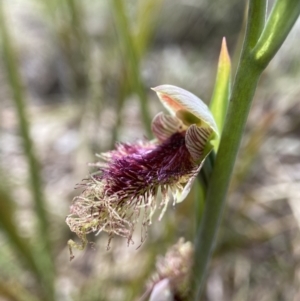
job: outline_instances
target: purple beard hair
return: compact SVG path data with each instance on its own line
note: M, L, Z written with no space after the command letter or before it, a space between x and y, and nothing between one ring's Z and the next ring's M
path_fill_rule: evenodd
M113 151L111 159L107 163L107 167L100 168L100 174L93 177L98 181L106 180L106 184L104 188L105 193L108 197L117 193L119 202L128 198L132 199L140 195L144 192L151 192L157 191L158 185L171 185L177 182L184 176L191 177L197 169L197 165L193 160L185 144L185 140L184 133L175 133L162 143L157 145L152 149L147 148L145 149L141 146L122 144L117 147L117 151ZM127 153L124 157L117 152L120 147Z

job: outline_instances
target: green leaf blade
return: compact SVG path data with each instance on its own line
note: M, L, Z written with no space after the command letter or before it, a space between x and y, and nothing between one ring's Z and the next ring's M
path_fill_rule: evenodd
M227 111L229 100L231 81L231 63L226 44L226 40L227 39L223 38L219 60L216 79L215 85L212 98L210 104L210 109L213 115L220 133L222 132L222 130ZM215 147L216 151L217 150L220 140L216 139L212 142Z

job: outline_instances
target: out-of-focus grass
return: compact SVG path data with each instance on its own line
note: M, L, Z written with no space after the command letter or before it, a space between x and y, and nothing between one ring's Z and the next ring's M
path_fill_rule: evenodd
M73 100L84 103L83 99L81 97L86 91L88 84L88 68L90 55L89 54L89 41L83 23L84 18L81 6L81 1L75 0L51 1L45 1L35 0L39 5L44 16L48 21L48 23L54 34L54 40L59 46L64 58L67 63L69 77L68 82L69 88L72 92Z
M128 16L128 12L126 10L126 3L116 0L112 0L112 7L117 33L120 43L121 54L123 63L125 67L125 81L123 85L128 86L138 95L140 101L142 118L148 136L151 136L151 116L150 118L146 93L141 80L140 67L140 60L144 53L151 37L151 30L153 27L151 24L157 11L157 7L161 1L155 1L149 0L141 2L140 8L138 12L139 17L136 25L137 29L137 34L134 36L131 29L132 25ZM119 110L123 107L125 97L128 92L127 89L122 87L119 104Z
M0 219L1 227L5 232L13 245L14 245L16 250L18 251L20 256L20 260L24 262L34 273L37 279L43 278L42 270L40 268L34 256L34 251L31 247L27 240L22 237L19 233L17 228L14 222L14 213L13 202L12 197L8 195L8 191L5 191L1 186L0 195L1 200L0 205Z
M26 109L26 103L24 97L21 80L17 66L17 59L14 53L14 49L6 25L1 3L0 8L0 23L1 37L4 60L6 64L7 75L8 81L11 87L14 103L17 113L20 133L22 137L23 149L28 162L30 179L30 185L37 216L38 223L37 227L38 237L38 243L40 247L41 254L38 261L34 259L34 249L27 244L18 234L12 222L12 215L9 211L9 206L3 205L10 203L9 197L3 192L2 197L3 201L1 210L3 215L2 220L7 235L18 248L31 268L39 277L42 280L45 291L44 298L47 300L54 300L54 289L53 285L54 277L54 268L52 254L52 248L49 227L49 222L45 206L45 202L42 187L41 175L37 158L35 154L34 145L30 136L29 124ZM46 273L41 271L48 271Z

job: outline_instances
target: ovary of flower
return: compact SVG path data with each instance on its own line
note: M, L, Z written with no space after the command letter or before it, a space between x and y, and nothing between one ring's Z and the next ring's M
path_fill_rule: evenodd
M72 247L83 249L87 244L86 234L93 232L99 233L104 231L109 234L108 248L113 235L117 235L127 238L128 243L132 242L132 236L135 226L143 210L142 229L144 233L141 238L141 244L147 235L147 229L157 208L161 209L159 220L163 217L172 194L174 204L183 200L187 195L202 165L205 158L212 149L210 142L218 133L216 125L208 108L201 100L191 93L175 86L165 85L154 88L163 104L170 111L171 115L160 113L155 116L152 122L152 130L156 139L151 141L139 141L133 144L117 144L115 150L99 155L102 161L92 165L99 169L82 184L85 189L80 196L74 198L70 215L67 216L66 221L72 231L76 233L81 240L81 245L72 241L68 242L72 258ZM158 207L157 201L160 190L162 199Z

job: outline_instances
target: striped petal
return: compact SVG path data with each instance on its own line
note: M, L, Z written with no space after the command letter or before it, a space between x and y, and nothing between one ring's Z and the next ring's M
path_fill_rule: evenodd
M205 147L210 138L212 132L211 128L199 127L195 125L191 125L186 132L185 141L186 146L190 153L193 159L196 161L203 158Z
M188 195L197 176L199 172L203 165L204 161L205 160L203 160L193 175L188 181L184 187L184 188L181 193L178 194L176 199L176 203L179 203L185 200L185 199Z
M178 87L170 85L162 85L151 89L153 89L156 92L163 105L168 109L171 114L176 116L182 120L186 125L185 118L186 117L188 118L187 123L190 123L190 113L195 117L194 122L198 127L202 126L211 128L216 135L218 135L218 131L217 126L212 115L210 111L204 102L196 96L190 92Z
M177 132L181 132L184 128L184 126L180 120L177 117L169 115L165 115L163 112L157 114L154 118L152 122L152 131L157 139L162 142L169 138L172 135Z

